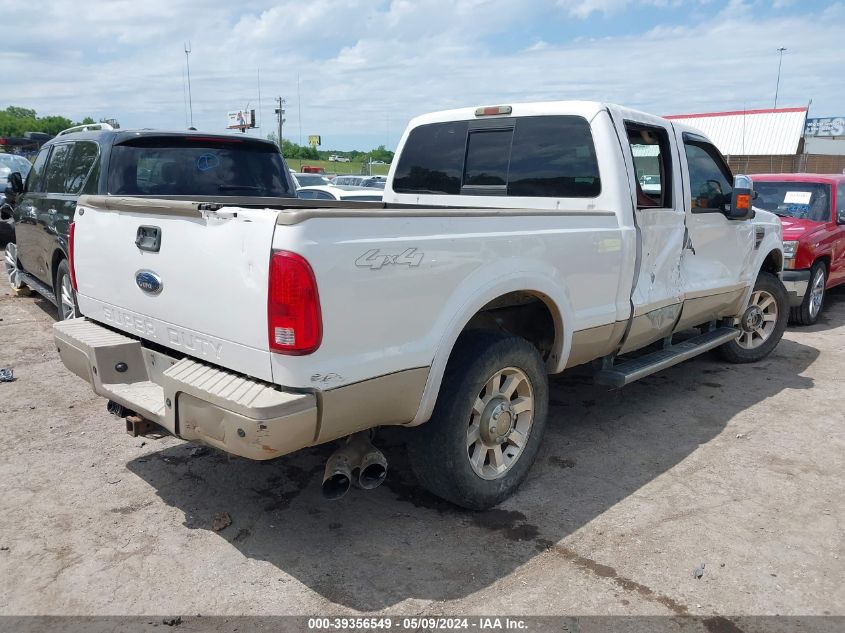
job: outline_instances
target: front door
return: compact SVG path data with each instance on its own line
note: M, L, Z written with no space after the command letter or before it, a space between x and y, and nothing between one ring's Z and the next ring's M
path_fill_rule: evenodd
M622 348L622 353L636 349L671 334L681 313L683 294L679 264L684 242L684 212L677 169L673 164L673 147L671 126L662 119L620 108L621 120L614 116L620 138L628 142L624 152L635 209L635 218L641 246L638 271L632 296L633 318Z
M838 224L838 218L845 215L845 182L840 182L836 188L835 205L833 218L833 222L836 223L835 230L835 240L833 244L828 283L830 287L845 282L845 224Z
M731 316L740 312L743 306L738 305L748 285L754 283L754 279L742 278L742 271L752 270L750 264L754 256L754 226L750 220L729 220L723 211L731 202L733 176L719 151L703 137L676 129L676 139L686 158L682 163L687 236L681 260L681 272L684 289L684 309L679 328L695 326L710 320L715 316Z

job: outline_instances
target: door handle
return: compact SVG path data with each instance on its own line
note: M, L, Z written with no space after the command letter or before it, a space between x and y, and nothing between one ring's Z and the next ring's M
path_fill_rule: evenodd
M57 214L57 210L53 208L49 208L48 211L48 212L50 215L54 215Z

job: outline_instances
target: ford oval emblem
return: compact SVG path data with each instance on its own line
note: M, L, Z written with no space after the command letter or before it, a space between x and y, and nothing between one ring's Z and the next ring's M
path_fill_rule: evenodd
M144 292L150 295L157 295L163 290L163 284L160 277L154 272L147 270L139 270L135 276L135 280L138 287Z

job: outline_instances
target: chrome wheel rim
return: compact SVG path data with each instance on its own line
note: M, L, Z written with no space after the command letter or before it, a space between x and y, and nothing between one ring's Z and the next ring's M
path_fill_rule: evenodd
M76 310L76 306L74 301L72 284L69 275L62 275L60 286L60 308L63 320L74 318L77 316Z
M776 327L778 316L778 308L776 299L772 294L764 290L757 290L752 293L749 305L739 321L741 332L737 342L743 349L754 349L761 346L770 338Z
M825 271L823 268L819 268L811 284L809 307L809 313L812 319L815 319L821 311L825 290Z
M466 455L474 472L484 480L493 480L502 477L515 465L524 450L529 438L533 422L535 406L533 388L526 373L516 367L507 367L496 372L489 378L477 396L472 411L466 434Z
M12 242L6 244L4 261L5 269L9 282L13 288L19 288L23 286L17 261L17 255L16 244Z

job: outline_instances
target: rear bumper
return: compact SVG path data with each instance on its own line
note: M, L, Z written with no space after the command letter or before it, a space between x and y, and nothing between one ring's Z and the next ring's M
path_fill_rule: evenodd
M261 460L274 458L314 444L317 436L318 420L317 397L313 394L280 391L273 386L187 358L180 359L143 347L139 341L106 328L83 318L55 323L54 332L59 354L65 366L92 385L95 392L149 419L182 439L200 442L246 458Z
M810 280L810 270L784 270L782 274L782 281L788 293L791 307L795 307L800 306L807 291Z

